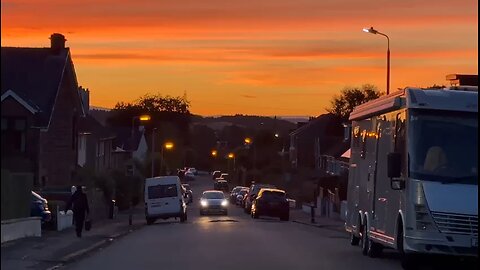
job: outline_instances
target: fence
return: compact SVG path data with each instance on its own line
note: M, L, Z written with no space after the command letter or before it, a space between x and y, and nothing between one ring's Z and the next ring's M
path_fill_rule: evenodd
M12 219L30 217L30 210L32 197L31 192L33 185L33 173L13 173L2 169L1 172L1 220L5 220Z

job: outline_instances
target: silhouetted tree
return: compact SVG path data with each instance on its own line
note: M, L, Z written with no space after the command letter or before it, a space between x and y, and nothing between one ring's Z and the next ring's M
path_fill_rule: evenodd
M383 93L379 91L377 87L373 85L369 84L365 84L360 87L347 87L342 90L340 95L334 96L334 98L332 99L330 107L326 108L327 111L343 119L343 120L347 120L350 114L355 107L366 102L380 97Z

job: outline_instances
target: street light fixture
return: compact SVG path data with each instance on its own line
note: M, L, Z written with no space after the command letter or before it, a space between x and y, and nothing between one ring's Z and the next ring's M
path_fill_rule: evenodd
M387 85L386 92L387 96L389 94L390 82L390 49L389 42L390 44L389 38L387 35L376 30L372 27L368 28L364 28L363 31L367 33L376 34L383 36L387 38Z
M217 156L217 150L212 150L211 153L212 156L215 157Z
M251 143L251 139L247 137L247 138L244 139L244 141L246 144L250 144Z

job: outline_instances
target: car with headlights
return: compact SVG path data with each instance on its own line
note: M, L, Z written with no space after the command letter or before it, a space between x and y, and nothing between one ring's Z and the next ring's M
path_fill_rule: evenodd
M229 204L227 199L222 191L213 190L203 191L200 201L200 215L204 215L208 213L220 213L226 215L228 215L228 204Z
M286 197L285 191L279 189L267 188L262 188L259 192L257 197L253 201L251 209L251 217L255 219L259 218L260 216L264 216L277 217L281 219L279 220L285 221L289 221L289 203Z
M249 189L248 188L244 188L242 189L238 192L236 196L235 203L237 205L239 205L243 207L243 200L246 195L247 194Z
M231 203L236 203L236 197L238 193L241 189L246 188L242 186L237 186L233 188L230 193L230 197L229 198Z
M251 185L248 193L245 197L244 202L244 212L250 214L253 201L256 197L261 188L277 188L273 185L267 184L258 184L256 183Z

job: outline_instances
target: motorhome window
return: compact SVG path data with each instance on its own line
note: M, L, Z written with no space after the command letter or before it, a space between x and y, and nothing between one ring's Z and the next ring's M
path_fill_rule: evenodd
M409 168L411 177L422 180L435 181L446 183L478 184L478 114L465 112L448 112L419 110L417 111L412 111L409 118L409 139L408 144L410 160Z
M149 186L148 189L148 198L150 199L154 199L172 197L176 197L178 196L177 191L177 187L174 183L169 185L161 185Z

